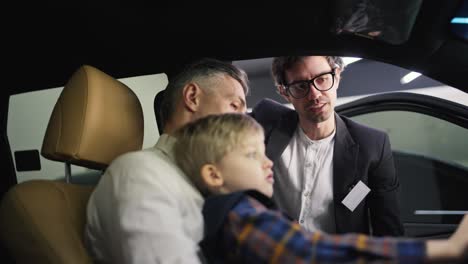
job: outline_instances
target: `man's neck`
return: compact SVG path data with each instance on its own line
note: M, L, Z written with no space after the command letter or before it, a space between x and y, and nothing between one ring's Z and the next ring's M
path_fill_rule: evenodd
M315 123L305 120L300 120L300 126L309 139L314 140L319 140L327 137L331 135L335 129L335 117L334 112L327 120L319 123Z
M168 120L164 126L164 130L163 133L167 134L172 135L180 128L191 121L193 119L191 115L183 111L178 111Z

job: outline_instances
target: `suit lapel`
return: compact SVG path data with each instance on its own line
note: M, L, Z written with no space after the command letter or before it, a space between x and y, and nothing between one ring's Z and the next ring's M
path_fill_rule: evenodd
M296 129L298 124L298 117L296 112L291 110L282 115L280 119L277 123L273 128L269 136L266 140L266 154L272 161L276 162L281 156L285 148L286 148Z
M356 144L352 138L343 120L335 113L336 133L334 149L333 166L333 185L335 209L335 215L337 231L339 233L346 232L349 225L350 217L351 213L341 202L353 187L357 178L356 172L357 166L357 159L359 152L359 145Z

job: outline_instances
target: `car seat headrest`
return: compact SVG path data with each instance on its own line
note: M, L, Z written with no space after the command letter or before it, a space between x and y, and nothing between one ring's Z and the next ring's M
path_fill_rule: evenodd
M95 169L104 169L115 158L123 153L141 149L143 144L144 122L141 104L133 91L124 84L94 67L85 65L79 68L72 76L64 88L53 110L46 132L42 147L41 154L46 158Z

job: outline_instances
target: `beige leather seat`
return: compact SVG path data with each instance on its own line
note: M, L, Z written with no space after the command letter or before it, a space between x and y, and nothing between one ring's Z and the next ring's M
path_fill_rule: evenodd
M71 163L93 169L102 170L117 156L126 152L141 149L143 140L143 115L140 103L136 96L127 86L95 68L88 66L82 66L73 75L64 88L56 104L51 116L43 143L41 154L48 159L64 162L66 166L66 174L70 173L69 167ZM83 244L83 237L86 218L86 205L93 187L51 180L33 180L18 184L9 190L0 204L0 238L17 263L91 263L92 261Z

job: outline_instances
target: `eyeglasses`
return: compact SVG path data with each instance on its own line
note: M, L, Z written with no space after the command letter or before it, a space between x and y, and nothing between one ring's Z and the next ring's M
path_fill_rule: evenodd
M311 83L317 91L327 91L332 88L334 84L335 71L334 69L330 72L324 73L317 76L310 80L303 80L284 85L286 92L290 94L293 98L299 99L303 98L307 96L309 92Z

